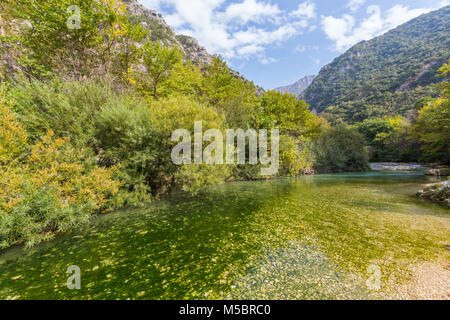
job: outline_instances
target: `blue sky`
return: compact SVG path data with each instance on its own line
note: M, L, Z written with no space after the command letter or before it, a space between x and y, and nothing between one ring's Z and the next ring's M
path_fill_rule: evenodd
M192 36L211 53L222 55L231 67L264 88L269 89L293 83L305 75L318 74L321 68L356 43L373 38L415 17L450 4L450 0L288 0L137 0L147 8L159 11L170 26L178 33Z

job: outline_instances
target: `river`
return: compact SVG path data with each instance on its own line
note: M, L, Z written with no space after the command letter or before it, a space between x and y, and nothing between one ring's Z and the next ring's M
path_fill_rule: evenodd
M96 217L90 225L28 250L21 247L15 247L0 253L0 299L340 299L415 298L429 294L448 296L448 269L442 269L450 260L450 218L449 209L415 199L414 193L430 180L421 174L375 172L360 174L322 175L265 181L229 183L212 188L206 193L193 197L183 194L175 194L153 203L149 207L122 211ZM440 281L447 281L447 287L437 284L431 288L423 288L419 272L427 272L424 268L435 268ZM81 273L81 290L67 289L67 268L73 265L79 266Z

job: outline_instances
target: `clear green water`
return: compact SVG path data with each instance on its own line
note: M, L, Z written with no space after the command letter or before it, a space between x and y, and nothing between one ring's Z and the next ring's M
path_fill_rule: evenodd
M449 251L444 248L450 243L450 217L448 209L420 201L413 196L427 178L419 175L374 174L328 175L257 182L230 183L213 188L207 193L196 197L173 195L144 209L123 211L97 217L90 226L29 250L18 247L0 253L0 299L7 299L247 299L338 299L383 297L393 284L407 282L410 276L407 266L425 261L449 260ZM373 264L380 266L382 273L382 290L376 293L366 288L367 268ZM81 268L81 290L69 290L66 285L67 277L66 270L72 264Z

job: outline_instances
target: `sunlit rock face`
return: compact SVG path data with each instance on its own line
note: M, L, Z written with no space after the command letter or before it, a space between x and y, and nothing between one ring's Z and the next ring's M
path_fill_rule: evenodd
M178 47L183 53L184 57L194 62L199 65L205 65L211 63L213 56L206 51L206 49L199 45L197 41L191 37L183 35L177 35L166 22L161 14L154 10L148 9L143 6L136 0L125 0L123 1L128 7L128 13L133 17L133 21L141 24L146 29L150 31L149 37L154 41L160 41L172 47Z

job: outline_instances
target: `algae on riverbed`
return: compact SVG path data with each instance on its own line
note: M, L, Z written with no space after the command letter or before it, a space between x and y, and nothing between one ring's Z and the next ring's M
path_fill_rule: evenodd
M448 210L416 199L413 194L420 184L426 183L426 178L418 175L359 174L306 177L256 182L232 183L216 187L209 192L195 197L175 195L141 210L130 210L99 217L91 226L80 232L68 235L25 252L20 248L11 249L0 255L0 298L31 299L183 299L269 298L340 299L386 297L392 287L410 281L409 266L425 261L450 261L450 253L444 246L450 243L450 217ZM367 269L372 264L381 268L381 292L372 292L366 287ZM82 290L68 290L66 269L71 265L79 265L82 273Z

